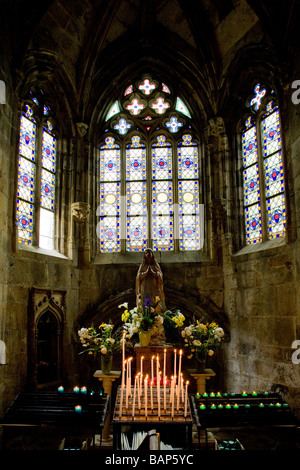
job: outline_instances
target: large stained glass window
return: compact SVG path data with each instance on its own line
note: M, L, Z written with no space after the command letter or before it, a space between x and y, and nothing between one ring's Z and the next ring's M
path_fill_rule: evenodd
M147 202L146 162L146 152L145 145L140 142L140 137L136 135L131 138L131 143L127 145L126 152L126 239L126 247L127 251L142 251L147 247L148 231Z
M201 247L201 239L199 193L199 177L198 150L197 146L192 140L192 136L188 134L182 135L182 140L179 144L178 149L178 206L179 228L179 248L181 251L186 250L199 250Z
M244 201L245 221L246 241L248 245L279 237L284 237L286 230L286 220L284 174L282 157L281 132L279 109L270 99L264 105L263 98L266 94L266 89L260 90L259 83L255 88L256 95L251 102L257 112L263 103L264 107L259 115L249 117L246 121L242 136L243 158Z
M148 75L135 82L130 82L122 95L122 99L114 102L107 111L105 136L100 146L99 159L99 198L100 206L97 212L100 218L97 230L101 252L141 252L148 246L157 251L175 251L198 250L202 248L203 239L200 234L202 228L199 209L200 188L198 158L198 144L193 137L193 125L190 112L183 99L178 97L166 83L160 83Z
M51 108L47 106L41 106L39 101L33 96L32 105L26 104L20 120L18 175L16 210L17 237L20 244L31 246L36 245L49 250L54 250L54 225L55 191L56 147L56 140L51 122L47 118ZM39 114L38 124L34 113Z
M120 209L121 205L121 190L120 157L120 150L119 145L115 143L115 139L112 137L106 137L105 144L101 147L100 156L100 228L101 252L118 252L121 250L120 217L121 213Z
M19 148L18 173L17 200L16 214L18 233L18 241L23 244L28 245L32 245L33 241L33 228L35 198L36 176L36 122L33 116L33 112L30 106L27 105L21 117L20 127Z
M157 142L153 144L152 149L152 227L153 249L164 251L169 251L174 249L174 220L173 207L174 203L173 194L172 152L171 145L163 134L157 137Z
M41 183L40 206L39 242L39 246L51 250L54 248L54 219L55 197L55 179L56 157L56 137L52 134L53 128L51 122L47 121L43 130L42 141L41 164Z

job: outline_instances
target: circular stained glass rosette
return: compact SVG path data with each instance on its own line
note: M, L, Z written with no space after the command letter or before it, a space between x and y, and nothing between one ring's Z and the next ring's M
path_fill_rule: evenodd
M168 199L168 195L166 193L162 192L160 193L158 193L157 196L157 201L161 203L165 203Z
M47 157L51 157L51 150L49 146L46 146L44 150L45 150L45 156Z
M276 223L279 223L282 217L282 213L281 212L277 210L277 211L274 212L272 216L272 220Z
M279 173L280 173L279 170L278 170L275 168L274 168L271 173L271 177L274 182L276 180Z
M248 186L249 190L253 191L255 188L257 184L255 180L252 180L250 181Z
M108 228L105 232L105 236L109 239L113 239L115 234L114 230L112 228Z
M133 238L136 239L140 239L142 235L142 233L139 227L135 227L132 231L131 233Z
M18 220L19 223L23 229L27 228L29 224L29 220L28 219L25 215L21 215Z
M132 168L135 170L139 169L141 165L141 163L138 159L134 159L132 163L131 164Z
M277 134L277 133L276 129L270 129L270 131L268 133L268 137L270 140L274 140L276 138Z
M137 193L133 193L135 194L132 194L131 198L131 202L135 204L137 204L141 202L142 198L141 194Z
M185 192L183 195L183 200L187 203L191 203L194 199L194 195L190 192Z
M116 196L113 194L107 194L105 197L105 202L108 204L114 204L116 200Z
M193 236L195 231L194 228L189 226L190 227L186 227L186 230L185 228L184 232L187 237L191 237Z
M165 169L167 165L167 161L162 158L161 158L157 160L157 167L161 169Z
M185 162L183 162L186 168L190 168L193 164L193 160L189 157L188 157L183 161Z
M162 238L166 237L168 234L168 232L166 228L164 227L160 227L158 231L159 236Z
M51 194L51 190L49 186L46 184L42 187L42 190L46 196L49 196Z
M29 145L31 141L30 135L28 133L24 133L24 136L23 134L25 144Z
M115 168L115 164L114 162L110 160L110 162L109 160L106 164L106 168L109 170L113 170L114 166Z
M251 229L255 230L259 226L259 222L258 220L254 218L254 220L253 218L250 224Z
M24 186L27 186L29 184L30 180L30 179L26 173L23 173L20 178L21 181Z
M249 142L248 146L246 148L247 152L251 152L254 148L255 147L253 143L251 142Z

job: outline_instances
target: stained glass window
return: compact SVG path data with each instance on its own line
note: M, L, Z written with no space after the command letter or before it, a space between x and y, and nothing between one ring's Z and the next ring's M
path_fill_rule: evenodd
M188 134L184 134L178 148L178 206L179 228L179 248L181 251L186 250L198 250L201 248L200 229L199 185L198 152L197 146L192 140L192 136Z
M265 190L267 201L267 213L268 235L270 239L285 235L286 215L285 200L284 189L285 191L284 181L284 177L281 142L281 132L279 112L278 107L274 105L271 101L267 107L266 113L261 123L261 128L263 143L264 171L265 173Z
M256 125L255 120L248 118L242 138L244 171L243 169L244 191L245 217L246 234L247 244L257 243L262 241L262 225L260 199L260 182L258 160Z
M56 139L53 133L52 123L48 120L43 126L42 121L38 126L33 112L33 108L27 103L21 117L20 124L19 145L18 178L16 209L16 219L18 242L27 246L34 245L38 239L38 245L43 248L50 249L54 249L54 224L55 190L56 146ZM41 108L41 115L48 116L51 110L49 106L43 105ZM40 101L33 97L32 100L38 108L40 105ZM37 144L39 136L41 136L41 148ZM36 227L35 219L39 218L39 227ZM37 236L34 235L36 231Z
M109 132L110 137L104 137L105 144L100 146L99 170L100 216L97 232L100 239L100 252L140 252L149 246L155 250L169 252L201 249L200 231L198 146L193 140L191 133L192 127L191 116L183 100L172 94L171 90L166 83L160 83L149 76L144 76L141 80L131 83L121 95L122 99L114 103L109 115L105 132Z
M17 197L16 218L18 233L18 242L27 245L32 245L33 241L33 225L35 196L36 176L36 122L33 117L33 113L31 107L27 105L21 117L20 127L19 148L18 175Z
M40 223L39 246L43 248L50 249L54 249L54 219L55 197L55 178L56 156L56 139L52 133L53 128L51 124L48 120L43 131L42 145L41 162L41 188L40 203L41 207L40 212Z
M146 152L145 145L140 142L140 137L135 134L132 138L126 149L126 209L126 245L127 251L142 251L147 247L148 237L147 202L146 164Z
M120 172L120 149L113 137L107 137L105 141L105 145L101 147L100 156L100 242L100 248L101 252L119 252L121 248L120 219L121 211L120 212L121 194L121 185L120 181L121 177Z
M242 136L244 195L245 219L246 240L247 244L259 243L265 240L284 236L286 220L284 176L281 141L281 131L279 109L273 102L268 101L263 115L249 117L246 121ZM264 104L263 99L266 94L266 89L260 90L259 83L255 88L255 97L249 102L257 110Z
M173 192L172 152L171 144L166 141L165 135L160 135L152 147L152 228L153 248L156 250L167 251L174 250L174 235Z

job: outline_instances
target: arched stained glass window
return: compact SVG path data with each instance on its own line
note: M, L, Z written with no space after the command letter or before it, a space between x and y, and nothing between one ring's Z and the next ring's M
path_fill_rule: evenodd
M286 230L286 218L284 172L283 167L280 117L278 107L271 98L267 96L265 89L261 90L258 83L255 88L255 96L250 103L258 113L247 118L242 135L244 191L245 226L247 244L259 243L266 240L285 236Z
M50 112L50 106L41 106L38 98L32 97L32 105L26 104L20 120L18 175L16 210L16 220L18 240L20 244L30 246L35 245L50 250L54 250L54 226L55 192L56 150L56 139L51 121L47 118ZM35 114L40 118L38 122Z
M18 241L23 244L28 245L32 245L33 239L33 225L35 198L36 178L36 122L33 116L33 112L30 106L26 105L25 109L21 116L20 126L19 149L18 172L17 201L17 210L16 214L17 218L18 236Z
M179 250L199 250L201 246L200 233L200 225L199 182L198 147L192 140L191 135L187 134L182 136L182 140L179 144L178 149L178 197L179 219Z
M121 189L120 157L120 149L113 137L106 137L105 144L101 147L100 156L100 214L101 218L100 227L100 235L101 251L106 252L118 252L121 250L120 217Z
M160 83L148 75L135 82L131 82L125 89L120 100L115 102L107 112L105 134L100 146L99 161L99 199L100 205L97 213L100 218L97 228L101 253L140 252L149 247L159 251L177 251L198 250L202 249L203 239L200 234L203 229L199 208L200 186L198 144L193 136L193 125L190 111L182 99L172 94L172 89L165 83Z
M169 251L174 249L174 215L173 206L174 202L173 193L173 179L172 156L172 150L170 142L167 141L165 135L159 135L156 142L152 145L152 225L153 249L163 251L167 250Z

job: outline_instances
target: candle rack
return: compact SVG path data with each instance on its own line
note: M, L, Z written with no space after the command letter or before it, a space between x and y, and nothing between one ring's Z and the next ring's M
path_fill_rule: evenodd
M175 449L192 450L192 432L193 420L189 400L186 402L181 401L177 410L177 400L175 401L172 414L172 404L169 402L170 398L170 387L167 387L167 397L166 410L164 407L164 388L160 389L159 398L157 395L157 391L153 389L153 407L151 407L151 391L147 389L147 409L145 406L145 390L141 397L140 409L136 398L136 406L133 407L134 388L131 387L127 403L121 397L121 386L119 386L117 392L114 410L113 421L113 431L114 437L113 442L114 450L119 450L123 447L121 443L122 437L122 430L126 428L126 434L130 435L140 432L154 432L159 434L163 442L167 442ZM160 397L160 408L158 402Z
M138 422L159 423L177 422L188 423L192 423L192 417L189 399L186 404L185 399L180 399L178 410L177 407L177 398L175 397L173 408L170 402L170 387L166 387L166 407L164 406L165 396L164 387L161 387L159 395L156 389L152 391L152 401L151 398L151 392L148 388L146 398L147 406L145 406L145 391L143 390L140 399L140 406L136 395L135 405L133 401L134 397L134 388L130 386L130 391L126 407L126 402L125 397L121 398L121 386L118 386L113 418L113 423L134 423ZM151 406L151 401L153 402L153 406Z
M198 431L198 438L199 440L200 430L204 430L207 439L207 430L215 428L242 427L246 426L285 427L283 426L295 427L299 426L299 422L289 406L279 393L251 393L247 394L244 392L240 394L227 393L221 394L197 394L191 397L191 405Z

